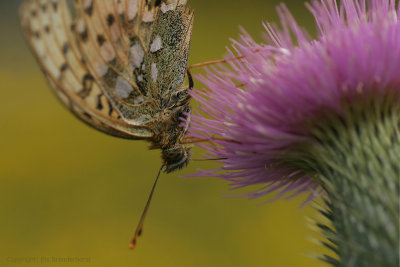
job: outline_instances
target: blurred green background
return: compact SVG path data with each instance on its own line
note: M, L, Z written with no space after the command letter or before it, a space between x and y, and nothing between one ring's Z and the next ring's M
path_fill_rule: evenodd
M149 151L145 142L121 140L98 132L80 122L56 101L20 33L17 12L20 0L0 0L0 76L1 86L0 125L0 215L0 266L54 266L53 258L78 257L84 258L83 262L63 263L58 265L128 266L326 266L317 260L308 256L324 250L310 240L310 236L316 236L309 227L306 218L318 216L311 206L300 208L305 196L288 201L278 201L272 204L256 206L267 199L249 200L241 198L226 198L224 194L230 194L226 182L214 178L180 178L181 175L194 173L197 168L210 168L217 165L211 162L193 162L185 170L168 175L162 175L142 236L135 251L129 251L128 245L156 174L161 163L158 151ZM242 26L259 41L263 30L261 21L278 21L275 8L281 0L218 0L192 0L188 3L195 11L195 20L190 57L190 64L221 58L230 39L238 36L238 25ZM314 30L312 19L301 1L286 1L287 4L301 24ZM199 158L202 152L195 147L194 157ZM203 86L197 82L196 87Z

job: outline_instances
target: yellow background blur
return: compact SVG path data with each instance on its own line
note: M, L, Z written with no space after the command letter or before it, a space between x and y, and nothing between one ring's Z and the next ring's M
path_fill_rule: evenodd
M17 15L19 0L0 0L0 7L0 181L0 266L55 266L54 258L81 257L90 262L75 262L61 266L165 266L327 266L319 261L307 256L323 249L309 241L313 231L308 227L306 217L317 217L316 213L310 206L300 209L304 197L257 206L266 199L250 200L240 198L227 198L222 195L229 194L227 182L212 178L180 178L181 175L194 173L197 168L212 168L216 163L193 162L185 170L168 175L162 175L142 236L135 251L129 251L128 245L156 174L161 163L158 151L147 151L148 143L122 140L105 135L90 128L71 115L53 96L21 35ZM192 0L188 3L195 11L195 20L190 57L191 64L219 58L223 55L231 37L237 37L239 24L243 26L259 41L262 30L261 21L277 21L275 7L281 0ZM284 1L303 25L314 30L312 19L301 1L289 1ZM202 151L195 147L194 157L199 158ZM201 72L195 69L194 74Z

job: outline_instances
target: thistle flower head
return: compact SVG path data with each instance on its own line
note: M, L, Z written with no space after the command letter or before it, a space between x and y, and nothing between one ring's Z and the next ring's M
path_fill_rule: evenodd
M277 190L280 196L289 192L295 195L302 192L319 192L319 185L314 177L316 173L311 156L303 148L319 141L315 132L320 124L332 118L339 119L345 117L349 107L364 105L364 108L373 108L375 101L399 102L400 82L400 34L399 11L394 0L342 0L339 5L335 0L321 0L308 4L308 8L315 18L319 34L314 40L298 25L284 5L278 8L282 28L269 24L264 25L267 35L265 44L258 44L244 32L238 41L233 41L232 48L228 53L237 60L227 60L227 64L214 67L207 71L206 75L198 78L208 87L202 90L192 90L191 95L200 103L199 112L192 115L189 135L204 141L198 145L208 150L209 158L220 158L223 166L217 169L199 172L200 176L217 176L230 181L234 189L257 184L261 187L257 192L248 193L250 197L258 197Z

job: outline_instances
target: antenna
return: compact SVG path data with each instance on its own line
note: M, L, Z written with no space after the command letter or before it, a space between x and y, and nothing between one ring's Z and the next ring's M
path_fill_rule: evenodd
M134 249L136 245L137 239L141 234L143 229L144 221L148 211L152 198L154 192L159 178L162 170L166 164L164 161L159 171L156 179L154 183L147 201L146 205L142 214L140 220L138 224L133 238L129 246L131 248L129 249Z

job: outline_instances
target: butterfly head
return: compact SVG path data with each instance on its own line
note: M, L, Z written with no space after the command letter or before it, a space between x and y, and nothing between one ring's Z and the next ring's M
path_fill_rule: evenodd
M186 145L178 144L173 147L164 149L162 151L162 156L163 160L166 164L165 172L168 173L178 169L181 169L187 165L190 159L190 153L191 147Z

